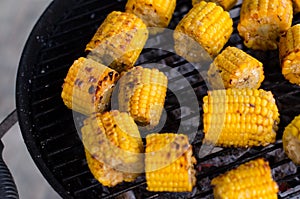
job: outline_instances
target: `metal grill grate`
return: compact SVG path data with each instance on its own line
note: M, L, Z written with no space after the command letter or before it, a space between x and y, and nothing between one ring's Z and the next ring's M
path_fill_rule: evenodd
M193 192L180 194L168 193L153 193L146 191L145 177L139 177L134 183L124 183L111 188L102 187L93 177L89 171L86 163L82 144L73 123L72 112L65 107L60 97L62 83L69 67L76 58L84 55L84 48L108 13L114 10L124 10L125 0L114 1L110 0L65 0L64 3L54 2L50 7L38 26L33 31L23 55L18 76L20 85L17 89L17 96L21 95L22 99L17 98L19 109L19 116L24 139L34 159L44 175L63 197L88 198L112 198L131 190L135 193L137 198L212 198L212 191L209 183L212 178L242 163L258 157L264 157L269 160L272 168L273 175L282 189L279 198L289 198L300 194L300 189L296 187L300 182L300 168L295 166L283 155L281 139L283 128L291 121L294 116L300 113L300 91L299 87L289 84L280 73L279 61L277 52L258 52L246 49L237 33L236 28L239 17L240 2L230 12L234 20L235 30L227 45L238 46L264 63L266 77L262 87L273 92L276 98L281 115L281 120L277 143L266 147L258 147L246 150L236 149L223 149L198 160L197 185ZM173 53L155 49L144 49L137 64L160 63L168 66L179 72L188 79L190 83L197 93L200 107L207 90L206 85L192 65ZM173 94L169 90L165 106L168 113L166 124L161 131L169 131L178 129L175 121L184 121L194 118L193 114L178 118L178 114L181 110ZM178 0L176 10L169 28L174 29L177 23L191 7L191 0ZM195 152L199 150L203 136L201 124L193 144ZM180 78L169 76L171 82L176 83ZM300 15L294 17L294 23L300 22ZM168 74L168 68L161 67L161 70ZM178 92L185 92L184 88ZM225 163L223 157L227 158Z

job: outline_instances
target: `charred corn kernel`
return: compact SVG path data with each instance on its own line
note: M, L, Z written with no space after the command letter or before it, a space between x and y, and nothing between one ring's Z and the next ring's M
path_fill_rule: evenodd
M147 190L152 191L157 191L182 192L191 191L196 182L195 174L194 165L196 161L192 154L192 147L189 143L187 135L170 133L158 134L153 134L147 135L146 140L145 166L147 186Z
M81 129L82 135L82 139L84 146L91 156L102 164L107 168L110 168L126 174L126 181L130 180L129 176L133 176L137 177L139 173L144 172L144 167L142 155L143 151L143 145L138 128L133 119L126 113L114 110L100 114L95 114L84 120L84 125ZM134 177L131 178L134 180Z
M128 0L125 8L126 12L132 13L141 18L148 27L158 27L163 28L167 27L170 22L176 6L176 0Z
M285 152L290 159L296 164L300 165L300 114L293 119L293 120L285 129L283 133L283 137L282 139L283 143L283 147Z
M300 85L300 24L297 24L292 27L288 30L286 34L281 37L280 42L279 48L281 64L282 69L282 73L286 79L295 84Z
M277 49L279 39L281 34L285 33L292 24L293 11L292 4L291 0L244 0L242 4L240 15L240 21L237 28L240 36L244 38L244 45L255 50L273 50Z
M81 57L72 64L64 81L63 88L61 96L66 106L71 109L80 113L88 115L95 112L103 112L108 107L110 100L112 89L114 88L115 84L119 77L119 74L115 71L103 65L92 60Z
M137 123L144 125L156 126L159 122L162 112L164 105L166 95L167 87L167 77L161 72L157 69L144 68L140 66L137 66L128 71L120 80L119 93L118 99L119 103L119 110L127 112L132 116Z
M271 143L274 143L276 138L277 125L279 122L279 115L275 100L271 92L260 89L233 89L221 90L217 90L209 91L207 96L203 97L203 111L204 113L203 118L205 138L203 142L211 143L218 146L229 147L231 146L236 147L240 147L265 146Z
M264 79L263 64L256 59L249 55L243 51L235 47L228 47L220 53L215 59L213 63L210 67L208 71L208 77L209 83L214 87L212 88L217 88L216 82L217 84L216 78L220 76L222 78L223 82L225 88L260 88L261 83Z
M229 11L237 2L237 0L204 0L207 2L213 2L222 7L224 10ZM192 4L194 5L200 2L202 0L192 0Z
M131 182L135 180L137 178L138 174L134 173L127 173L116 170L109 166L109 165L99 161L96 157L92 156L86 148L85 150L86 158L88 166L90 170L93 175L101 184L105 186L112 187L124 181L127 182Z
M202 1L195 5L188 13L179 23L176 28L174 32L175 48L176 53L181 56L192 62L197 62L201 53L197 52L200 50L199 44L208 52L210 56L216 56L220 51L228 40L233 30L233 22L228 12L224 11L222 7L218 6L215 3Z
M213 179L211 183L213 187L214 198L219 199L228 199L226 198L235 199L241 198L245 199L256 198L260 198L277 199L277 193L279 190L277 183L273 180L270 167L268 162L261 158L253 160L243 164L238 167L219 176Z
M144 46L148 37L148 31L146 26L141 19L133 14L116 11L114 11L107 16L107 17L98 29L91 41L86 45L86 50L90 54L87 56L114 69L119 72L127 70L132 67L138 58L140 53Z
M294 14L296 14L300 12L300 0L292 0L293 4L294 12Z

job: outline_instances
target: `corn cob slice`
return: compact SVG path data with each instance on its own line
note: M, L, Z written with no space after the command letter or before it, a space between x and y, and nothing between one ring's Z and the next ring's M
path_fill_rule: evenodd
M218 86L213 84L217 83L216 79L216 75L220 75L223 81L225 88L259 88L264 78L263 64L256 59L249 55L243 51L235 47L228 47L222 51L215 59L213 63L210 67L208 71L208 79L210 84L215 88Z
M283 135L282 142L283 140L283 147L285 152L292 161L296 164L300 165L300 114L293 119L293 120L285 129Z
M224 11L222 7L218 6L215 3L202 1L195 5L188 13L179 23L176 28L174 34L175 46L175 50L177 54L185 58L191 62L195 62L199 61L199 47L196 46L200 44L210 56L216 56L220 51L228 40L233 30L233 22L228 12Z
M115 84L119 77L119 74L115 71L105 66L90 59L81 57L75 61L70 68L66 77L64 81L63 88L61 95L64 102L67 107L83 114L88 115L95 112L103 112L108 107L111 95L112 89L114 88Z
M98 29L94 36L91 40L86 47L86 51L91 53L87 56L97 61L104 64L109 66L119 72L127 70L133 66L137 59L145 44L148 37L148 31L146 26L141 19L133 14L116 11L111 12L105 20Z
M300 24L297 24L290 28L285 35L281 37L279 46L281 65L282 69L282 73L286 79L295 84L300 85Z
M228 147L232 146L237 147L265 146L271 143L274 143L276 138L277 125L279 122L279 115L275 100L271 92L260 89L235 89L222 90L217 90L209 91L207 96L203 97L203 109L204 113L203 118L205 138L204 141L210 144L214 144L218 146Z
M256 50L273 50L277 49L279 41L280 35L286 32L291 25L292 21L293 13L292 3L291 0L244 0L242 4L240 15L240 21L237 28L240 36L244 38L244 44L249 48Z
M204 0L207 2L213 2L220 6L225 10L228 11L232 8L234 7L234 6L237 2L237 0ZM192 0L192 4L193 6L201 1L202 0Z
M143 156L143 145L138 128L133 119L126 113L115 110L101 114L96 114L88 118L84 121L84 125L81 130L83 144L95 161L91 160L90 166L91 170L96 170L92 173L98 173L95 177L102 183L104 183L99 176L101 175L101 170L99 168L111 170L112 169L122 173L123 179L126 181L133 181L138 175L144 171ZM115 184L114 179L106 184ZM91 168L94 162L96 168ZM119 179L119 173L117 173L116 179ZM117 180L117 182L121 182L121 180ZM114 177L112 173L111 177Z
M159 122L162 112L164 105L166 95L167 87L167 77L161 72L157 69L153 68L151 69L138 66L133 68L124 75L120 80L119 93L118 97L119 105L119 110L127 112L131 115L138 124L145 125L156 126Z
M141 18L148 27L158 27L163 28L167 27L170 22L171 19L176 6L176 0L128 0L125 8L126 12L132 13Z
M293 2L294 14L296 14L300 12L300 0L293 0Z
M147 190L151 191L155 191L162 192L160 191L180 192L191 191L196 182L194 166L192 166L196 163L196 159L192 155L192 147L189 143L187 136L182 134L165 133L163 134L153 134L147 135L146 140L146 145L145 166L147 185Z
M243 164L238 167L219 176L213 179L211 183L213 187L214 198L219 199L226 199L228 198L233 199L237 199L241 198L245 199L260 198L277 199L277 193L279 189L277 184L272 178L271 170L268 162L261 158L253 160Z
M85 149L86 158L88 166L91 172L95 178L96 179L104 186L112 187L124 181L126 182L130 182L134 181L137 177L137 173L127 173L116 170L111 167L107 164L101 162L91 155L87 149Z

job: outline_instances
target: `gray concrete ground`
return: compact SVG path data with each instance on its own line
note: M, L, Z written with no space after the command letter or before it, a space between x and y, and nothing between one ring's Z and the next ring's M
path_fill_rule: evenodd
M0 122L15 108L15 82L17 69L21 53L27 38L30 32L38 18L43 11L52 0L0 0L0 82ZM19 193L21 199L53 199L60 198L43 177L33 162L27 150L20 132L19 125L17 124L4 136L3 141L5 146L4 153L4 157L14 177Z

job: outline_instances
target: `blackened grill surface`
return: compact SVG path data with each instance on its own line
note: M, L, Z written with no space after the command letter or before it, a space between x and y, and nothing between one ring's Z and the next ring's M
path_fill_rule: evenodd
M236 28L239 18L240 3L230 11L234 21L235 30L227 45L236 46L244 50L264 63L265 79L261 88L272 91L275 96L281 115L281 120L276 143L266 147L256 147L252 149L221 149L201 159L197 157L198 161L197 167L197 184L193 192L180 194L168 193L154 193L146 191L146 184L144 176L139 177L134 183L124 183L108 189L97 182L89 172L85 158L82 144L74 125L72 112L65 107L60 97L62 83L69 67L75 59L84 55L84 48L108 13L114 10L124 10L125 0L68 0L60 1L56 0L49 7L38 22L31 35L24 50L18 73L16 99L20 124L25 142L34 160L43 174L60 195L65 198L112 198L132 189L137 198L212 198L212 190L209 183L212 178L247 161L260 157L264 157L270 161L273 176L278 183L281 190L278 198L291 198L300 194L299 184L300 170L283 154L281 138L283 129L296 115L300 114L300 88L287 82L281 75L277 52L263 52L249 50L242 44L242 40L237 33ZM205 83L190 64L173 53L155 49L144 49L137 64L158 63L164 64L178 71L186 77L196 92L201 110L202 98L206 93L207 89ZM166 123L161 131L175 131L178 127L174 121L183 121L193 119L193 114L184 115L181 119L177 116L184 112L180 108L173 94L168 91L165 107L168 112ZM169 28L174 29L179 20L186 14L191 7L191 0L178 0L176 10ZM194 152L198 151L203 137L201 124L196 138L193 142ZM300 22L300 15L294 17L293 24ZM169 76L170 81L175 83L179 78ZM168 75L168 68L159 68ZM184 88L180 92L185 92Z

